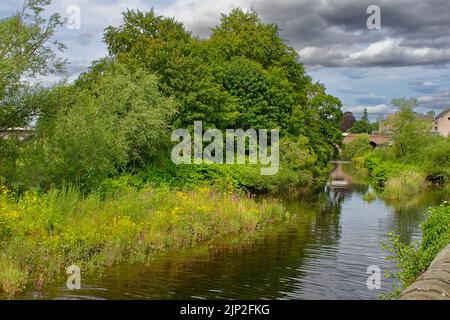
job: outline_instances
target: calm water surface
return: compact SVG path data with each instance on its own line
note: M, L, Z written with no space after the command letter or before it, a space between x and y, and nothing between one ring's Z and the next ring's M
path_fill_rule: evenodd
M324 192L313 202L287 201L286 206L294 216L288 223L270 228L251 240L231 240L218 242L208 246L177 252L170 252L156 259L146 266L122 265L106 270L101 277L82 276L82 290L67 290L64 280L40 291L30 290L22 297L26 299L219 299L376 299L381 293L392 291L391 281L382 277L381 290L369 290L366 285L368 265L378 265L383 273L393 269L393 264L385 260L387 253L381 249L380 244L387 240L387 232L397 231L406 243L421 237L419 225L424 219L424 212L428 206L439 203L443 197L438 191L428 191L419 198L410 200L406 203L387 203L379 199L370 202L364 201L362 197L371 188L354 173L350 164L338 163Z

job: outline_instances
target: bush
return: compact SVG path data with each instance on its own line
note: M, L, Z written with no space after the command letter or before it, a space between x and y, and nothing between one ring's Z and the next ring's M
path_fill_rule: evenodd
M450 203L445 201L442 205L429 208L426 215L426 221L421 225L423 236L421 242L415 242L408 245L401 242L398 234L390 233L391 239L390 244L383 244L383 248L391 252L393 255L388 256L388 259L396 263L396 271L388 275L401 282L400 283L401 287L397 288L390 296L395 297L399 295L401 291L413 283L429 266L433 260L442 249L450 243Z
M373 150L373 148L370 144L370 142L369 138L367 134L359 134L361 135L356 135L353 141L352 141L346 145L345 144L341 153L341 158L345 160L350 160L357 156L363 155L369 151Z
M42 93L46 98L40 107L42 111L37 124L36 138L21 144L20 153L15 156L16 172L15 177L8 177L8 183L40 188L47 190L53 187L61 187L68 184L77 186L86 191L98 188L101 181L122 172L126 169L140 167L168 148L170 143L170 121L176 110L176 105L172 99L163 96L159 91L156 76L140 71L133 72L123 65L117 64L102 73L101 77L88 88L71 85L63 85L52 90L40 92L35 98L40 101ZM0 143L0 150L4 148L5 143ZM0 162L5 161L4 157L0 157Z
M416 166L412 165L405 164L400 162L387 161L383 160L375 154L371 153L366 156L362 159L363 165L367 168L370 178L376 183L382 187L391 177L396 177L400 176L403 172L408 171L420 171Z
M449 181L450 177L450 138L439 141L426 147L422 152L423 156L422 167L429 176L433 176L444 175L445 180Z

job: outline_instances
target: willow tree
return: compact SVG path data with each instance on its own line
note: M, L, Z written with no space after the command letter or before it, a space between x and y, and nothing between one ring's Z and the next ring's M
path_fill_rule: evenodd
M28 84L34 77L45 75L50 72L61 71L65 65L65 61L58 58L56 52L64 49L64 45L53 39L56 29L63 24L60 15L54 14L45 19L42 14L46 6L50 4L50 0L27 0L20 11L9 17L0 19L0 130L26 125L32 117L38 115L37 105L29 104L24 97L34 89Z

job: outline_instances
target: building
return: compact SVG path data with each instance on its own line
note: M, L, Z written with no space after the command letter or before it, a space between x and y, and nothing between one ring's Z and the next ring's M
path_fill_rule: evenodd
M436 116L434 120L433 130L432 131L446 137L450 136L450 108L443 111Z

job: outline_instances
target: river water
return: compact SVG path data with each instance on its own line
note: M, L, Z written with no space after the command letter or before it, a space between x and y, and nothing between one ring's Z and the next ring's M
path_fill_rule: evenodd
M29 299L377 299L380 294L392 291L392 280L384 278L385 270L394 270L394 265L385 259L388 252L382 250L380 244L388 240L387 232L394 231L400 234L402 241L408 242L420 239L421 234L419 225L424 219L424 214L428 206L437 204L444 198L441 192L432 190L425 192L418 198L404 202L388 203L380 199L367 202L362 196L372 188L360 178L350 164L336 163L326 189L312 201L284 201L293 216L289 222L263 230L257 237L226 240L198 248L164 254L147 265L121 265L105 270L102 276L81 275L82 288L78 290L68 290L64 280L48 286L42 291L31 290L26 292L22 298ZM377 265L382 273L380 289L367 289L367 267Z

